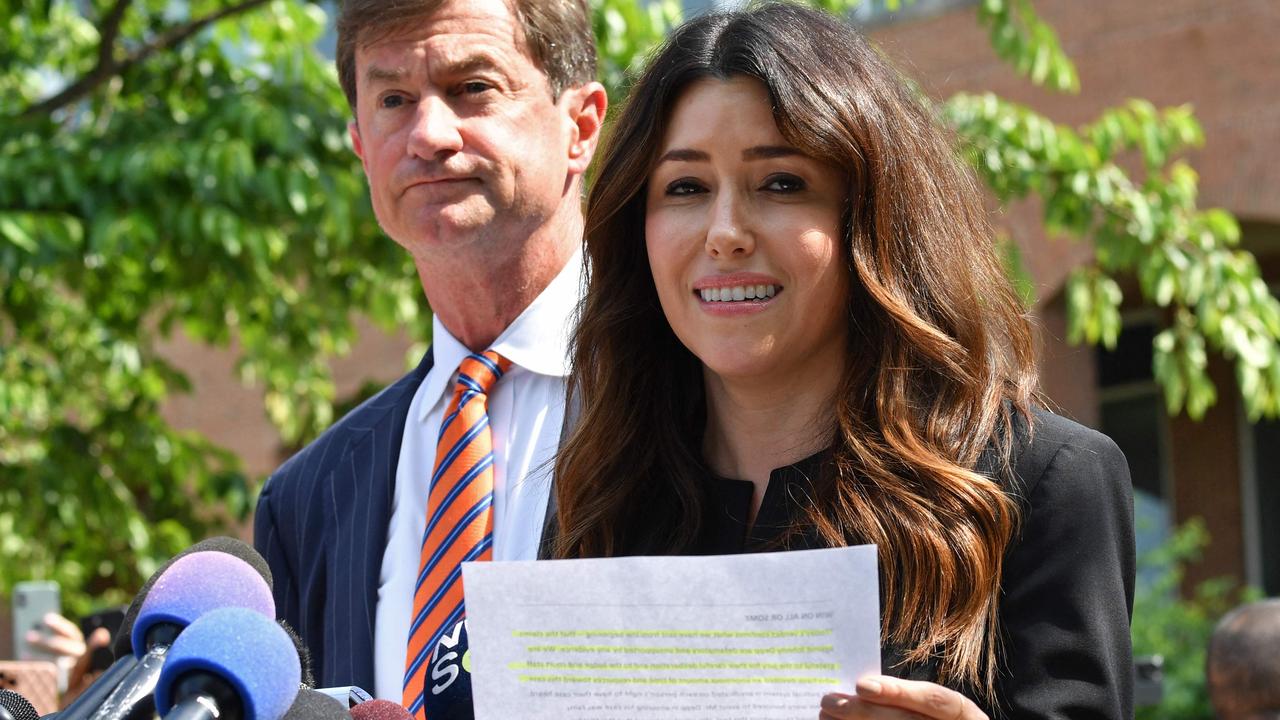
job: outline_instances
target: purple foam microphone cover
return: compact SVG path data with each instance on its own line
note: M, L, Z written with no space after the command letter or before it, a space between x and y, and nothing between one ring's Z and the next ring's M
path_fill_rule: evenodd
M217 676L232 687L241 700L245 720L279 720L290 708L299 692L300 668L294 644L283 629L270 617L246 608L226 607L210 611L193 622L177 637L169 651L155 691L156 710L163 718L182 698L173 697L174 684L190 672L203 672Z
M275 607L271 590L260 574L249 564L230 554L214 551L203 551L189 554L177 559L154 584L141 606L132 630L132 643L134 654L140 657L146 653L146 634L157 623L173 623L184 628L206 613L219 608L230 607L244 608L258 613L269 619L274 619Z
M237 557L252 565L270 587L274 582L268 565L263 557L253 548L242 541L230 537L218 536L201 541L179 553L161 566L144 584L128 608L124 619L113 640L113 654L118 659L128 655L133 655L132 638L132 630L141 606L149 594L152 587L167 571L174 562L189 554L206 551L222 552Z

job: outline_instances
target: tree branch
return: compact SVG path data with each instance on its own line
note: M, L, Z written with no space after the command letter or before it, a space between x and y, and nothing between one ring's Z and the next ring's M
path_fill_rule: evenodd
M118 37L125 13L131 4L133 0L118 0L100 23L101 30L97 66L109 66L114 60L115 41Z
M110 78L121 75L157 52L171 50L208 26L223 19L247 12L267 3L270 0L246 0L177 26L170 28L118 62L115 58L114 45L119 33L124 14L132 0L118 0L103 22L102 39L98 54L98 61L94 68L59 92L43 101L39 101L17 115L21 119L50 114L85 97Z

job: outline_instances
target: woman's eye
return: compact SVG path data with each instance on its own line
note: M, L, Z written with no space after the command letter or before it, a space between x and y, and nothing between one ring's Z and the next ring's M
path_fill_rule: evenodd
M779 192L783 193L796 192L805 189L806 185L802 179L793 175L783 174L770 176L766 179L762 189L773 192Z
M704 189L701 185L691 180L684 179L674 181L666 186L666 195L671 196L683 196L690 195L702 192Z

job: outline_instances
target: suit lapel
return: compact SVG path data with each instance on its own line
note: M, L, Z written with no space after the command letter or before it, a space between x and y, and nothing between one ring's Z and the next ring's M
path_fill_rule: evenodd
M558 527L555 483L553 475L546 508L542 532L539 545L537 559L552 559L555 555L554 551ZM576 398L567 398L563 422L561 429L558 444L562 449L570 432L576 424L581 413L581 406Z
M371 401L369 409L373 423L335 468L328 505L332 526L330 576L327 580L328 613L325 648L345 648L346 657L325 657L321 681L325 686L356 685L370 691L374 688L374 622L382 560L385 550L396 471L409 409L416 391L432 366L432 354L429 348L418 367Z

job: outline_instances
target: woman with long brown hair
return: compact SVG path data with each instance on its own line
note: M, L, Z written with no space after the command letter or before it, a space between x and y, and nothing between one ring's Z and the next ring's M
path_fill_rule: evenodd
M698 18L676 31L638 79L603 151L589 201L586 236L591 278L575 339L571 396L581 413L557 460L558 557L745 552L875 543L880 551L884 677L860 679L857 696L824 696L822 717L1129 717L1131 713L1129 622L1134 571L1131 496L1125 459L1108 438L1038 408L1032 332L999 262L976 187L920 100L858 34L826 14L794 6L769 5Z

